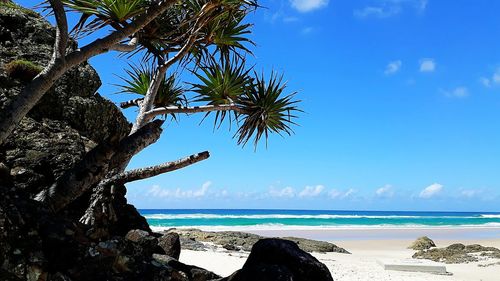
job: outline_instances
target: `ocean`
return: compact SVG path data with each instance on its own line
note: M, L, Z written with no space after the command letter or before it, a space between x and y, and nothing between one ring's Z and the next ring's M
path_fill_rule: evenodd
M420 212L398 211L336 211L314 210L273 210L251 209L143 209L139 212L144 216L152 227L157 229L168 228L195 228L228 229L234 228L243 229L304 229L327 228L441 228L452 227L477 228L500 227L500 212Z

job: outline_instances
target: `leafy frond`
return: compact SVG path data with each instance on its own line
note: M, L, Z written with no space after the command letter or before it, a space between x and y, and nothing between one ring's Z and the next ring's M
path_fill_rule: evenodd
M213 45L216 52L223 53L227 56L230 52L242 51L250 53L247 45L254 43L246 37L250 32L251 24L243 24L243 18L257 5L253 1L237 0L187 0L181 1L171 7L161 16L152 22L142 30L139 37L141 49L146 51L146 58L156 58L162 54L167 55L178 51L184 44L190 35L195 32L196 39L188 55L183 62L202 61L208 57L212 56L214 52L209 50ZM207 6L212 7L206 10Z
M144 96L146 95L151 83L154 74L151 68L143 65L141 66L130 65L130 69L126 70L127 77L120 77L124 84L118 85L119 89L118 93L125 93L136 94ZM154 103L155 107L178 106L187 106L187 100L185 96L185 89L178 85L176 77L174 75L170 75L162 80L157 93ZM172 118L176 118L173 114Z
M282 82L282 76L272 73L267 82L262 74L259 78L257 74L253 87L238 99L238 104L242 109L243 113L243 121L235 136L238 140L238 144L244 145L253 137L255 147L264 135L267 144L269 133L276 133L280 135L284 133L290 135L294 132L290 127L297 124L292 120L297 117L295 114L302 111L296 105L301 101L294 99L296 92L284 96L284 92L287 84Z
M220 60L210 59L207 64L199 68L198 72L193 73L199 79L200 83L191 83L193 92L197 93L194 102L203 102L210 105L234 104L247 90L252 85L253 79L249 74L251 70L245 68L244 61L235 56L230 60ZM221 124L226 116L227 112L216 112L215 123Z
M63 2L70 10L78 12L82 14L78 22L73 30L77 34L81 32L85 33L94 31L107 25L110 25L116 28L122 26L126 23L126 21L144 12L151 1L145 0L63 0Z

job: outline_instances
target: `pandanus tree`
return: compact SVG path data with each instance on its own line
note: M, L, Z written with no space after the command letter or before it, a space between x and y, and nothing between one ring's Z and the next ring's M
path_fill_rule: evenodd
M293 93L287 92L282 76L273 72L268 78L247 66L246 57L251 56L250 47L254 44L247 36L250 32L251 25L245 22L245 16L259 6L254 0L48 0L47 8L54 14L58 26L52 60L39 75L26 85L19 95L0 110L0 145L20 120L36 103L58 78L72 67L92 57L112 50L123 52L126 58L140 56L140 62L136 64L131 63L124 77L120 79L118 93L137 95L134 99L121 104L122 108L137 108L137 116L128 136L121 139L112 139L93 148L73 169L68 171L49 188L39 193L35 198L57 212L61 210L85 193L92 192L89 206L80 221L87 224L95 224L116 219L111 202L114 191L125 183L154 176L184 167L208 158L210 153L205 151L174 161L134 170L125 170L132 157L159 139L164 121L177 118L179 114L204 114L204 119L213 115L214 126L218 127L224 122L236 123L235 136L238 144L244 145L253 140L255 146L263 138L267 140L269 133L291 134L296 112L300 111ZM67 51L68 41L71 35L76 38L88 36L101 29L110 27L114 29L111 33L74 51ZM67 12L79 12L79 20L69 33L66 17ZM178 81L182 71L189 73L190 81Z

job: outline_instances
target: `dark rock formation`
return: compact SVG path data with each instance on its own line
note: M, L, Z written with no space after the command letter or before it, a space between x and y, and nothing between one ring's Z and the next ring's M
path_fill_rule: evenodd
M206 245L199 241L198 241L194 238L188 238L181 236L180 238L181 248L184 249L196 251L205 251L209 248Z
M2 148L3 155L0 155L0 162L4 162L11 170L15 187L25 189L31 196L49 185L65 171L69 169L82 158L84 154L99 143L111 138L121 138L128 134L129 124L116 106L96 93L101 84L100 78L90 65L84 63L71 70L60 79L21 123ZM3 66L12 61L22 59L43 66L49 61L54 40L55 30L42 18L35 13L26 13L24 9L9 8L0 6L0 111L10 97L17 95L23 86L22 82L7 76ZM69 48L76 48L76 43L72 42Z
M293 237L283 237L282 239L291 241L296 243L301 250L308 252L317 252L322 253L333 252L337 253L350 254L347 250L329 242L313 240L309 239Z
M181 248L180 238L178 234L174 232L169 232L159 238L159 240L158 245L164 250L165 254L175 259L179 259Z
M228 248L237 251L239 250L250 251L255 243L264 237L254 234L242 232L225 231L221 232L214 232L202 231L198 229L185 229L176 231L181 237L183 243L190 244L194 241L209 242L220 245L229 250ZM284 237L283 239L295 242L299 247L301 249L307 252L319 252L323 253L330 252L344 253L349 254L346 250L331 243L323 241L319 241L308 239L292 237ZM192 246L182 244L183 248L187 248ZM199 245L200 251L205 249Z
M485 259L500 259L500 250L496 248L492 247L486 247L476 244L470 245L466 245L458 243L444 248L435 248L426 250L422 250L417 252L413 255L413 258L422 259L427 259L432 260L437 262L452 263L463 263L474 262Z
M87 227L77 222L87 207L90 194L85 195L57 216L31 199L40 191L50 186L62 175L82 159L85 154L97 145L112 139L120 139L129 133L129 124L116 106L96 93L101 84L99 77L90 64L84 63L71 70L63 76L19 125L11 136L0 148L0 280L70 280L94 280L113 279L117 276L130 276L130 271L123 269L142 267L145 255L158 249L141 248L141 243L127 240L119 236L114 239L116 247L108 251L102 247L110 243L93 239L87 235ZM0 109L23 88L25 81L8 75L4 70L4 65L15 60L29 61L36 65L43 66L49 61L56 31L38 14L10 3L0 5ZM135 208L127 203L123 191L121 200L117 200L118 222L108 229L107 237L122 235L135 228L150 231L145 219L139 215ZM76 48L76 43L71 41L70 48ZM101 251L107 254L93 255ZM110 266L105 271L102 266Z
M419 250L426 250L436 246L434 242L429 238L427 236L423 236L416 239L408 248L408 249Z
M216 274L205 269L190 265L183 264L176 259L172 257L165 255L154 254L153 257L154 261L157 263L174 269L185 274L187 280L198 281L205 281L217 279L222 278Z
M285 240L272 238L259 240L253 247L251 252L243 268L230 276L220 281L249 281L253 280L266 281L308 281L312 280L317 281L333 281L330 273L327 267L311 255L299 249L296 243Z

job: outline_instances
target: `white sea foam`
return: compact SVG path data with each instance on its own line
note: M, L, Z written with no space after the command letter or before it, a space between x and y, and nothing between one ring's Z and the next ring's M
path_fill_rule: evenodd
M265 231L288 230L336 230L334 229L343 230L354 230L383 229L387 230L396 229L496 229L500 228L500 223L488 223L477 225L467 224L469 225L431 225L413 224L395 225L389 224L367 225L338 225L334 226L330 225L309 226L299 225L288 225L272 223L270 224L261 224L246 226L248 225L232 225L234 226L220 225L207 226L205 225L183 226L151 226L152 230L157 232L173 228L180 229L189 229L194 228L206 231Z
M407 219L430 218L466 218L464 217L450 217L434 216L436 217L428 216L415 216L393 215L384 216L376 215L331 215L327 214L311 215L302 215L280 214L244 215L231 215L209 214L197 213L199 214L150 214L144 215L145 218L150 219L359 219L363 218L376 219Z
M500 214L483 214L479 216L482 218L500 218Z

